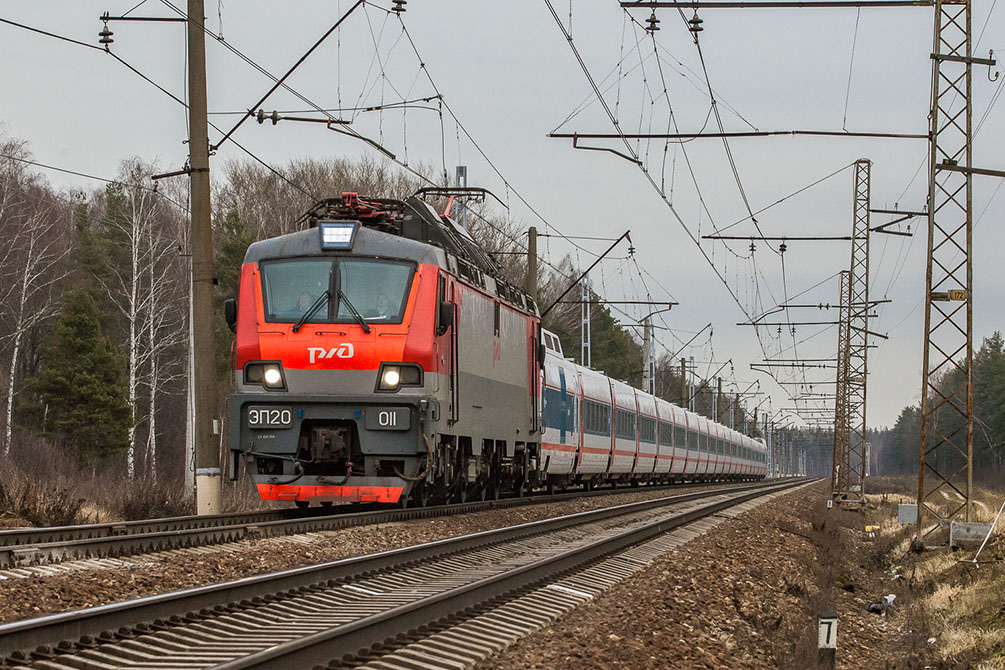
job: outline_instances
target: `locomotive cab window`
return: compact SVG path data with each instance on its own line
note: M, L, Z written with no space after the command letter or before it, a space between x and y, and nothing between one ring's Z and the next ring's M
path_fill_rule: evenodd
M351 258L353 259L339 259L339 289L351 305L370 323L401 323L415 266L399 262ZM339 300L336 320L340 322L350 321L354 319L350 305L346 305L346 300Z
M415 266L411 263L390 260L349 257L337 258L325 257L263 262L261 266L265 321L275 323L295 323L314 307L314 312L307 321L311 323L351 323L357 321L353 309L368 323L401 323L407 301Z
M329 288L332 280L332 264L330 260L319 258L277 262L262 264L263 292L267 322L297 322ZM308 320L313 323L328 321L328 306L323 306Z

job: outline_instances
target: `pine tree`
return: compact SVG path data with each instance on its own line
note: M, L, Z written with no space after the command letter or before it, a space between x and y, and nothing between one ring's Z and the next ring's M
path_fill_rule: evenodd
M55 438L75 451L82 464L92 465L106 457L122 451L128 446L128 432L131 413L126 398L126 386L123 369L124 364L101 329L97 310L91 297L85 290L73 289L64 295L61 315L42 347L42 369L29 385L36 399L29 415L43 434Z

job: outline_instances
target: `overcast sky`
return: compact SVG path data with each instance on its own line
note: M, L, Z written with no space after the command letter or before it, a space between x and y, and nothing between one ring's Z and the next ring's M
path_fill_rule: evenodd
M707 138L669 146L661 140L632 144L647 171L609 152L574 150L570 140L547 139L548 132L613 133L614 129L544 0L498 1L409 0L402 27L382 0L359 9L288 81L305 98L350 120L355 131L382 144L402 161L440 171L467 164L470 184L487 187L510 205L509 217L519 224L571 236L616 237L631 228L635 258L622 246L592 274L595 289L608 299L678 300L680 304L658 321L660 352L674 351L709 322L714 327L681 355L693 355L703 376L731 358L724 372L742 390L758 378L774 412L793 405L777 383L748 367L765 356L752 328L735 325L779 303L836 303L837 272L849 266L848 242L789 242L782 257L775 243L758 242L750 259L749 241L702 243L708 261L691 240L738 222L727 234L756 235L741 190L753 212L786 199L756 216L763 235L849 235L852 224L853 161L872 159L872 206L920 210L928 194L925 140L782 137L737 138L728 142L738 181L721 140ZM656 45L641 29L649 10L622 11L615 0L552 0L575 45L625 133L665 133L673 120L680 132L717 131L704 75L707 71L725 130L838 130L924 134L929 110L933 9L704 10L700 39L705 68L678 12L660 9ZM186 115L183 107L104 52L66 43L0 23L4 85L0 103L0 131L28 142L37 161L90 174L114 178L121 160L135 156L173 170L185 164ZM889 298L871 327L891 337L870 352L869 425L891 426L903 406L920 398L925 248L924 225L916 237L873 236L871 298ZM207 0L208 28L269 72L282 75L350 6L349 0L287 3ZM975 342L1001 327L1005 196L996 191L1001 180L978 176L975 180ZM185 98L185 33L183 23L112 22L114 54L178 97ZM365 143L310 124L248 122L234 139L273 166L298 157L381 156ZM6 0L0 17L96 45L100 13L124 14L140 1ZM208 44L210 112L240 112L253 104L272 83L215 39ZM837 338L835 327L797 326L795 334L760 331L765 352L783 357L832 357ZM1005 170L1005 104L993 105L975 141L974 165ZM974 55L1005 49L1005 12L982 0L973 4ZM585 268L608 242L581 240L582 251L553 236L540 243L543 257L555 262L568 252ZM988 67L974 67L974 123L981 121L1004 80L988 82ZM375 113L346 110L432 96L439 92L461 125L434 101ZM307 112L311 106L281 90L262 107ZM833 393L831 369L805 372L814 393ZM163 0L146 0L131 16L178 16ZM54 172L44 173L59 188L94 188L97 182ZM836 310L791 309L789 321L836 320ZM247 156L229 143L214 157L214 165ZM627 151L618 141L582 141L582 145ZM215 113L210 120L226 129L240 117ZM621 320L630 322L643 316L639 308ZM889 220L874 214L873 225Z

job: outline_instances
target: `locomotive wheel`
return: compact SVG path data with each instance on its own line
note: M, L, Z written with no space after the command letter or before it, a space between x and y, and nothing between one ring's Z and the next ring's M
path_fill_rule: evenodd
M309 501L301 500L298 500L294 501L297 508L303 510L303 509L307 509L309 507L310 503Z
M332 502L334 501L320 501L320 506L324 508L332 508L334 503Z

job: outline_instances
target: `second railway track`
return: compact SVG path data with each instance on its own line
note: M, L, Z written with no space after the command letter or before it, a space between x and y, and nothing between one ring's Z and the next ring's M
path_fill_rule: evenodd
M187 516L136 521L103 523L47 528L24 528L0 530L0 569L14 569L74 560L112 558L175 549L203 546L244 540L330 530L381 523L419 519L505 508L519 505L549 503L576 497L605 495L635 491L679 489L696 486L716 486L707 484L608 489L470 502L415 508L380 508L363 511L342 511L316 507L307 512L288 509L257 512L239 512L205 516Z
M0 626L0 648L12 651L6 660L11 667L60 668L203 667L239 668L264 667L302 668L353 656L418 629L462 615L583 566L626 547L750 499L803 483L799 481L686 494L579 513L365 556Z

